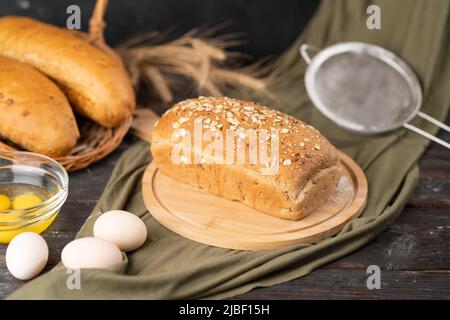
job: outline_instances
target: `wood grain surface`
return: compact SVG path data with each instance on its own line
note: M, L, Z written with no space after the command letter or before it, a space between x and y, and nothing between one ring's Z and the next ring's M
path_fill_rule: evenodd
M161 173L154 162L149 165L142 179L142 187L144 202L154 218L169 229L187 238L201 243L224 248L255 251L276 249L294 244L305 243L313 243L338 233L348 221L360 215L366 203L368 190L367 181L362 169L347 155L340 153L341 160L340 165L342 176L335 194L325 203L307 216L297 221L286 220L265 214L237 201L232 201L195 187L178 181Z
M236 299L342 299L348 298L359 299L448 299L450 295L450 158L448 150L432 143L419 161L420 175L418 184L405 209L393 226L382 233L365 247L343 258L337 260L313 272L309 275L286 283L266 288L254 290L246 294L236 297ZM85 170L70 174L71 181L69 198L55 222L44 234L50 249L50 256L46 270L50 269L59 261L62 248L72 240L97 201L121 153L137 139L128 137L114 153ZM22 285L22 281L16 280L7 272L4 259L6 245L0 245L0 297L4 297ZM377 264L381 269L381 290L368 290L366 286L367 274L367 266ZM441 132L438 137L450 142L450 134ZM445 123L450 125L450 115Z

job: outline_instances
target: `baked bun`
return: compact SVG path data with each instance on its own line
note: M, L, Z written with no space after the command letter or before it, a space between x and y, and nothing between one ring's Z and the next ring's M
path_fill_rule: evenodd
M156 164L161 172L176 179L199 187L226 198L240 201L256 209L280 218L295 220L300 219L316 209L334 193L340 177L339 158L336 148L314 128L293 117L252 102L225 98L200 98L181 101L163 115L155 127L152 136L151 150ZM266 154L271 156L261 161L264 151L262 145L266 145ZM235 132L235 139L229 139L230 132ZM229 157L229 153L232 149L237 151ZM190 148L181 147L189 144Z
M36 68L54 80L64 91L77 112L106 127L114 127L118 125L126 118L130 116L135 106L135 98L131 83L124 67L117 57L107 53L92 45L71 31L25 17L6 16L0 19L0 54L19 60Z
M8 57L0 56L0 135L27 150L51 156L61 156L67 154L75 145L79 136L79 132L73 112L66 97L56 84L38 71L27 65Z

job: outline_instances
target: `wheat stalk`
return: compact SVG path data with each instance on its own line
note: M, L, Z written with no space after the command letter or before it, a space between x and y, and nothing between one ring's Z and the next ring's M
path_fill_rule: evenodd
M267 81L264 77L268 68L261 63L257 63L243 68L230 68L229 66L244 56L240 53L227 51L227 49L242 42L238 34L229 34L218 37L211 37L215 29L203 30L196 29L175 40L162 42L164 37L161 33L155 32L140 35L121 44L116 50L123 60L130 74L134 87L138 89L138 83L143 80L152 87L154 91L163 103L170 104L178 94L171 82L174 76L190 80L194 85L195 94L205 94L215 96L222 96L232 89L238 90L244 88L256 91L264 95L267 88Z

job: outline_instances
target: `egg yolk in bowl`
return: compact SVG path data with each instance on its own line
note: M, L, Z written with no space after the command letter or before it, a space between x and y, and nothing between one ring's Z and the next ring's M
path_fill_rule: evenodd
M44 201L51 197L40 190L39 191L40 197L31 192L19 194L8 192L13 195L8 197L8 194L0 194L0 243L9 243L17 234L24 232L31 232L40 233L47 229L56 217L58 212L56 212L45 219L35 221L28 223L24 220L22 225L15 227L9 226L8 223L21 221L23 213L18 211L30 209L29 210L28 214L33 214L33 207L38 207ZM24 188L14 188L11 190L21 190ZM43 209L35 209L37 211Z

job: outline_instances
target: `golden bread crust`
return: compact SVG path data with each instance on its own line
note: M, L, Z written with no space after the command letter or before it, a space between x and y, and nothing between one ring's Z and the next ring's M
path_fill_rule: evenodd
M252 102L226 98L201 98L182 101L165 113L156 125L153 131L151 149L154 160L162 172L181 181L189 183L232 200L237 200L266 213L285 219L298 220L310 213L324 202L336 189L340 176L338 152L333 145L314 128L293 117ZM204 129L226 132L227 129L240 130L271 130L280 134L269 139L279 139L278 170L273 174L261 174L268 167L263 163L215 163L209 158L201 159L200 163L192 161L199 149L192 148L189 161L176 164L172 158L172 152L177 143L174 138L187 133L194 137L195 120L199 118ZM248 143L244 146L248 157L250 147ZM203 150L210 142L202 142ZM226 148L225 140L222 147ZM200 157L205 157L204 152Z
M61 87L75 107L76 111L102 125L108 127L114 127L120 124L125 118L130 116L135 106L135 97L129 78L123 65L119 60L107 53L95 47L71 31L25 17L6 16L0 19L0 54L22 61L36 68L54 80Z
M66 154L74 147L79 136L79 132L73 112L65 95L53 82L34 68L8 57L0 56L0 135L30 151L36 152L51 156L61 156Z

